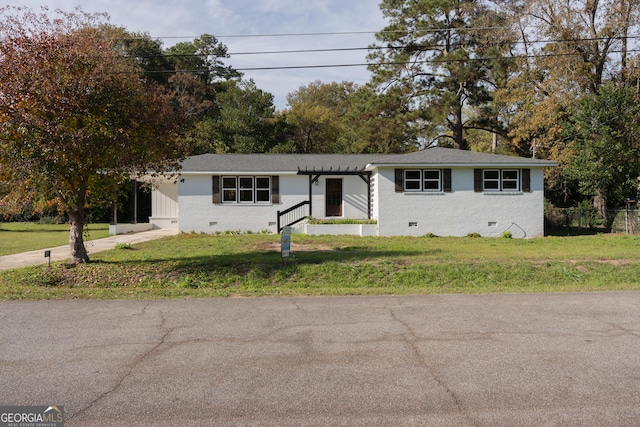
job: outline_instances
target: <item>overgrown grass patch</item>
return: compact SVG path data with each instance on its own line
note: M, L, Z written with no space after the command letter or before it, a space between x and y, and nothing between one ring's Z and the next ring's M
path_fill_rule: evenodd
M552 237L528 240L479 238L416 238L404 237L376 238L293 235L292 240L292 257L282 260L279 250L279 235L197 235L187 234L134 245L134 250L113 250L95 254L91 264L74 266L59 263L0 272L0 299L142 299L288 295L338 295L531 292L553 292L640 289L640 255L637 250L640 237L605 235L572 237Z

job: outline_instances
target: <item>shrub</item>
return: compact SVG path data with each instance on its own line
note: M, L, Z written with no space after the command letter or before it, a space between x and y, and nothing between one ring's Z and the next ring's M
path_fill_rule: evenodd
M309 218L308 223L311 224L377 224L377 221L373 219L364 219L366 220L358 219L352 219L348 218L338 219L325 219Z
M502 233L501 236L503 238L509 239L512 238L512 233L510 231L506 231Z
M478 233L476 232L472 232L467 234L467 237L474 238L478 238L482 236Z

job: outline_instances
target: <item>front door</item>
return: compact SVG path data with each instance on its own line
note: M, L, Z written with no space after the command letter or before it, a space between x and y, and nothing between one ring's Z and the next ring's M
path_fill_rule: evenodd
M343 216L342 209L343 196L342 189L342 179L326 179L326 217L337 216Z

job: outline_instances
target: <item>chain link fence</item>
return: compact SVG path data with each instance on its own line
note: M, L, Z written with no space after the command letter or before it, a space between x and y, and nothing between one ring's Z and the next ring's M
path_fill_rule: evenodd
M549 207L545 209L545 222L546 234L581 234L604 233L640 234L640 210L635 207L627 209L612 209L607 211L607 217L604 218L591 209L586 209L578 207L570 208L563 208Z

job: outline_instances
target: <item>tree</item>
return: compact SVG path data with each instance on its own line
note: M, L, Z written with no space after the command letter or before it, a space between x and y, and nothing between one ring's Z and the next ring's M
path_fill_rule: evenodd
M627 33L634 25L633 20L640 5L636 0L619 0L608 2L597 0L584 0L568 2L557 0L526 0L505 13L511 15L512 25L517 26L520 34L518 70L511 75L508 83L498 95L499 101L511 105L507 108L512 112L511 135L524 154L536 154L546 150L550 156L562 161L562 147L555 146L562 131L559 125L579 98L586 92L597 93L608 75L612 76L618 73L627 74L620 67L627 68L626 47ZM622 8L625 13L619 13Z
M25 8L0 8L0 171L13 182L15 191L56 201L60 209L68 215L70 224L70 246L72 261L77 264L89 261L83 238L86 205L90 200L107 201L120 182L135 175L173 171L186 150L175 139L183 124L179 110L166 92L142 79L142 70L127 58L106 24L102 22L104 16L87 14L78 10L74 13L56 12L55 19L50 19L46 8L39 14Z
M230 80L220 87L218 92L217 103L219 110L216 116L216 125L218 137L227 148L229 152L242 153L263 153L268 151L278 142L274 140L274 119L275 107L273 103L273 95L258 89L253 80L241 81Z
M566 170L567 176L578 181L580 191L583 195L594 196L594 208L605 219L607 204L621 203L626 197L635 197L638 189L637 179L640 174L640 101L634 89L616 86L610 83L601 87L598 94L588 93L581 98L571 122L566 125L567 138L571 140L574 155Z
M399 153L416 150L420 147L419 134L419 126L412 121L412 115L418 115L410 111L406 96L393 89L380 94L370 85L365 85L358 88L350 98L350 106L342 120L344 132L340 139L340 145L344 146L347 153Z
M383 91L391 87L401 87L413 94L412 108L420 112L425 125L423 132L428 141L427 145L438 141L443 145L447 139L455 148L469 149L464 134L465 128L484 128L492 131L498 129L494 117L483 117L486 121L472 123L465 118L464 107L483 107L490 103L492 98L492 87L495 83L494 66L506 48L503 42L495 43L490 32L479 31L488 23L501 22L501 17L491 9L474 0L383 0L380 8L390 24L377 34L376 38L385 44L384 48L373 50L369 56L371 70L374 74L373 82Z
M353 82L331 83L323 83L319 81L315 81L306 86L302 86L297 90L291 93L287 97L289 108L286 112L288 121L295 127L295 141L299 152L306 153L321 153L344 152L344 147L340 146L338 142L343 132L342 119L349 109L351 97L357 88Z
M231 67L224 64L222 59L228 58L227 47L218 41L216 37L208 34L203 34L192 42L180 42L166 49L164 53L169 63L173 65L174 69L184 72L192 73L199 76L203 83L210 84L220 78L225 80L240 77L240 73Z
M253 80L229 80L217 83L216 101L215 105L202 120L198 121L190 135L193 142L193 154L214 153L262 153L270 151L290 138L287 128L282 126L284 119L275 115L275 107L273 103L273 95L258 89Z
M111 32L114 39L119 46L131 60L137 63L145 72L145 78L151 81L166 85L171 74L170 71L174 71L174 66L164 53L162 40L152 39L150 35L146 33L130 33L126 29L119 27L112 27L106 26L103 30Z
M598 94L602 85L610 81L629 83L628 33L637 27L639 2L635 0L581 0L568 2L559 0L527 0L519 2L503 1L498 2L503 13L510 16L512 26L520 36L513 53L517 63L509 77L508 82L497 90L495 98L502 111L509 128L509 138L520 155L554 159L559 162L559 167L547 169L548 194L557 196L559 203L569 203L575 195L575 182L564 173L566 166L572 161L575 151L567 136L565 128L570 121L575 107L585 94Z

